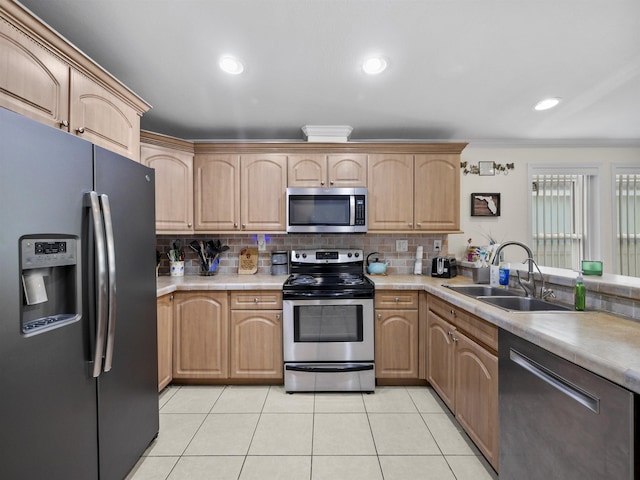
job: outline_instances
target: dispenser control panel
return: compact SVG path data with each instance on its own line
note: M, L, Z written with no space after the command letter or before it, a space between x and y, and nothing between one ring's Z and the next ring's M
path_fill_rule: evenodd
M73 238L66 238L62 239L52 238L23 238L21 241L21 252L22 268L26 269L73 265L77 264L77 239Z

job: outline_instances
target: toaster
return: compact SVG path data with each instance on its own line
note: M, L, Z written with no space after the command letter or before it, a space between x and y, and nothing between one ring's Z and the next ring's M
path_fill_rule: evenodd
M448 278L452 278L457 276L458 271L457 260L453 257L435 257L432 261L431 277Z

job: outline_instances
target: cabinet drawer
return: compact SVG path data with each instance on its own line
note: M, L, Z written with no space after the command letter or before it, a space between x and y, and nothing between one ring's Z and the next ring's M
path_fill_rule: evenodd
M231 310L248 309L267 309L278 310L282 309L282 292L276 290L272 291L231 291Z
M454 306L434 296L430 295L428 298L428 308L442 318L452 323L458 328L485 345L496 351L498 347L498 328L494 325L470 314L464 310Z
M375 308L377 309L381 308L386 309L418 309L418 300L419 296L417 291L393 290L387 291L375 291Z

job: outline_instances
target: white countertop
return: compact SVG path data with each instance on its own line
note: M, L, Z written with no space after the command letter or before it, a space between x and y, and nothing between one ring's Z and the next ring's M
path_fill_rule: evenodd
M411 275L391 275L387 276L370 276L377 289L424 290L439 297L576 364L630 390L640 394L640 322L598 311L534 313L506 311L445 288L443 284L471 284L470 278L459 276L453 279L445 279ZM213 277L194 276L158 278L158 297L179 290L279 290L288 276L221 274Z

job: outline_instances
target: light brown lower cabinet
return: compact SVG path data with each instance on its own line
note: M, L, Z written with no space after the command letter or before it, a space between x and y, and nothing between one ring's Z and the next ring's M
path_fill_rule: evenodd
M174 379L221 379L228 378L228 295L226 291L209 291L205 292L177 292L175 296L174 327L173 375Z
M250 378L279 379L283 378L282 329L282 311L260 310L235 310L231 312L230 345L230 378Z
M389 290L375 292L375 349L376 377L379 384L408 383L419 383L420 373L420 337L421 333L419 313L419 292L415 291Z
M428 381L455 415L457 420L494 468L498 470L498 431L499 423L498 406L498 379L497 328L487 322L436 297L428 295L427 330L427 373Z
M173 344L173 293L157 298L157 329L158 351L158 391L160 391L168 385L172 380L172 367L173 362L172 358Z
M249 291L237 292L217 291L201 291L197 292L179 292L175 293L173 355L173 380L226 380L230 379L261 380L281 380L283 376L282 343L282 299L280 291Z

